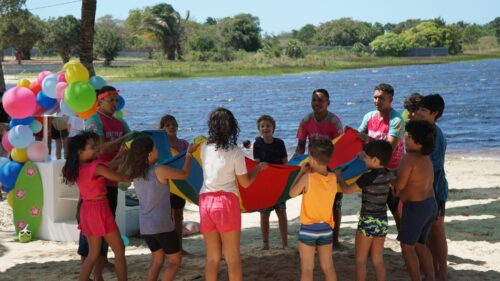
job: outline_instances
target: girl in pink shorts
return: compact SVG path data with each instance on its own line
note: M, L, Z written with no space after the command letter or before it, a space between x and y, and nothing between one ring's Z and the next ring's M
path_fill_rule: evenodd
M209 132L208 140L201 145L201 156L204 180L200 193L199 203L200 215L200 230L204 237L206 249L205 277L207 281L216 281L223 248L228 268L229 280L242 280L242 273L240 253L241 212L238 197L238 183L246 188L254 181L259 171L267 167L267 163L261 162L251 171L247 172L245 161L245 154L237 145L237 137L239 133L238 123L231 111L224 108L217 108L211 112L208 122Z
M94 266L99 258L101 245L103 237L112 249L115 255L115 268L118 280L127 280L127 269L124 250L124 245L117 226L106 198L107 190L105 180L125 182L131 182L129 178L122 176L111 169L102 161L96 160L97 152L98 135L92 132L85 131L69 139L68 146L68 152L65 164L62 169L63 179L66 184L72 184L76 183L79 189L82 202L80 209L80 221L78 227L88 240L89 248L89 254L82 264L80 274L79 280L88 280Z

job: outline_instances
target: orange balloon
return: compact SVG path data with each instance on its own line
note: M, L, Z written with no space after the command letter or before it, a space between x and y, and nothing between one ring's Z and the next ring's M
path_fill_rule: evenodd
M85 120L89 118L97 112L98 107L97 102L88 110L83 112L78 112L77 115L81 118Z

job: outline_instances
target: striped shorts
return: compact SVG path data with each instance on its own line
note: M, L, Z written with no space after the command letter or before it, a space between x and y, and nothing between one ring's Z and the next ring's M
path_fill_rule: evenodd
M325 223L317 223L315 224L301 224L299 232L298 240L303 243L310 246L319 246L333 243L333 232L329 224Z

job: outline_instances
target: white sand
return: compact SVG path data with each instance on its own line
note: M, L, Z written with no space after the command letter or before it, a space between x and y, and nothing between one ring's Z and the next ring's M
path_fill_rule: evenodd
M478 160L466 159L450 156L445 165L450 186L449 199L447 206L446 224L449 247L449 280L500 280L500 232L494 228L500 225L500 160ZM76 253L77 245L72 243L45 241L35 241L25 244L16 242L10 218L10 208L4 200L0 205L0 280L76 280L79 272L79 257ZM273 214L271 218L271 251L260 251L261 242L258 213L244 214L241 248L245 280L298 280L300 271L298 253L296 249L296 235L298 228L298 217L300 210L300 197L287 202L289 225L289 243L292 249L288 250L279 249L281 244L277 227L277 217ZM360 205L360 195L356 194L352 196L344 196L341 236L342 248L334 251L335 264L339 280L353 280L355 272L354 265L354 234L357 223L357 215ZM177 280L203 280L204 246L202 237L198 235L184 239L185 249L192 254L184 257ZM150 256L148 248L140 238L131 238L131 244L126 250L129 276L129 280L144 280L149 266ZM393 222L386 242L385 259L389 280L408 280L396 235ZM185 214L185 221L199 221L197 206L188 205ZM227 280L224 262L219 275L220 280ZM115 280L114 273L104 273L105 280ZM318 268L315 273L316 279L323 280ZM369 269L370 280L374 278L373 271Z

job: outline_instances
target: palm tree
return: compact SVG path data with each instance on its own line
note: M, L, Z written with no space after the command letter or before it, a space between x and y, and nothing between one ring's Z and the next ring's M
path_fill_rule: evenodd
M97 0L82 0L81 21L81 41L80 58L80 62L88 69L90 77L95 76L95 71L93 65L93 58L94 56L93 51L94 31L96 8L96 4Z
M177 51L177 58L182 60L182 52L181 43L184 30L180 14L174 10L172 6L168 4L162 3L145 9L144 14L142 29L154 35L160 43L163 53L167 55L167 60L175 60L175 56ZM188 13L185 20L189 18L189 13Z

